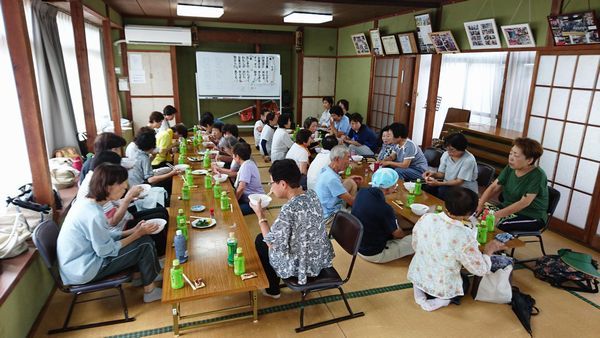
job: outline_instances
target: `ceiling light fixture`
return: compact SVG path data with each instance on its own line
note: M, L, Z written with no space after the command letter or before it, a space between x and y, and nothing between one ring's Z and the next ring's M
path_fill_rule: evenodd
M215 18L220 18L224 13L223 7L207 6L195 5L181 4L177 4L177 15L180 16L194 17Z
M320 14L300 12L292 12L284 17L284 23L299 23L314 24L318 24L333 21L333 15L329 14Z

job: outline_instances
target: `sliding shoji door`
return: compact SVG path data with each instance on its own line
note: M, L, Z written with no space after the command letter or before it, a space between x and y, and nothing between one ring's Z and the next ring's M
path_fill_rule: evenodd
M598 225L599 208L598 201L599 194L600 142L600 82L598 78L600 62L600 52L588 53L543 53L538 56L533 92L530 102L529 119L526 136L538 140L543 146L544 152L539 165L545 170L550 184L561 193L560 201L554 215L555 219L551 224L552 228L576 240L600 244L600 229Z
M394 57L376 58L375 63L375 71L373 75L373 88L370 115L368 119L369 125L377 131L395 121L395 113L397 109L397 98L400 68L400 57Z

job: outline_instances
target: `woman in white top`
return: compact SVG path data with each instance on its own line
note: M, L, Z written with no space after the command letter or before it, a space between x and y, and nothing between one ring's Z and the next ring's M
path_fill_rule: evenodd
M322 101L324 110L319 120L319 125L323 126L328 128L330 125L330 117L329 109L332 107L333 103L333 98L329 96L325 97L323 97Z
M263 129L265 122L266 116L269 111L268 109L263 109L261 112L260 119L255 122L253 133L254 134L255 146L257 150L260 150L260 147L261 133Z
M269 112L266 117L265 124L263 127L261 134L261 141L260 143L262 152L264 156L269 156L271 152L272 140L278 121L279 116L273 112Z
M271 160L274 161L284 159L287 153L290 148L294 144L288 131L291 126L291 120L289 114L283 114L279 117L278 124L279 127L275 130L272 141L271 152Z
M464 283L460 273L461 266L478 277L490 272L492 263L490 257L494 252L505 249L505 245L493 239L486 246L481 254L475 233L463 223L476 209L478 201L477 193L462 187L453 187L446 192L446 205L447 212L425 214L416 224L412 232L412 244L415 254L409 266L408 279L413 283L414 297L417 304L427 311L432 311L448 305L456 298L464 295Z
M298 131L296 137L296 141L287 153L285 158L294 160L300 170L302 176L300 182L300 183L304 190L307 190L307 176L309 165L309 157L310 153L308 149L308 146L310 142L311 135L310 130L302 129Z

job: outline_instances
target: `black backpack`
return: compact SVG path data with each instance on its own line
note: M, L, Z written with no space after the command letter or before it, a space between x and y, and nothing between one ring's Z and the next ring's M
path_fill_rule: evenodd
M543 280L555 287L573 291L592 293L598 293L598 281L595 277L576 270L562 261L559 255L548 255L537 259L533 272L536 278ZM598 266L596 261L592 259L592 264L597 270Z

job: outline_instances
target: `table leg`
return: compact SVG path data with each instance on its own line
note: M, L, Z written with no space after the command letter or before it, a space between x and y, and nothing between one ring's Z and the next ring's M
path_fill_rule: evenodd
M173 324L173 332L174 336L179 336L179 326L178 322L179 314L179 303L175 304L172 304L172 308Z
M253 313L253 321L254 323L258 322L258 307L257 294L257 290L254 290L250 293L252 293L252 297Z

